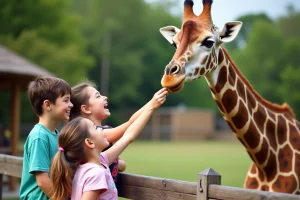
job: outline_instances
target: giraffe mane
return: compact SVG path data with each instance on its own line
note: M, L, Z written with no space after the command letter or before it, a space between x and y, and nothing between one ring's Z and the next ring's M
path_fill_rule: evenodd
M292 116L293 117L295 117L295 114L292 108L286 103L284 103L281 105L274 103L271 102L265 99L260 95L258 93L253 87L243 74L240 71L237 67L236 65L229 55L226 49L224 48L221 49L224 51L226 57L230 62L238 75L242 80L245 85L246 83L247 88L252 92L256 99L262 103L265 106L270 109L276 111L274 112L279 112L286 113Z

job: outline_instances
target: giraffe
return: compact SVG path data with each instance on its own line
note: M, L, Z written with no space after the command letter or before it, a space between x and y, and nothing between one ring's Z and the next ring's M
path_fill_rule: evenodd
M160 29L161 34L177 49L172 59L166 67L161 82L162 86L168 88L170 92L176 92L182 89L185 82L192 81L204 76L210 88L211 94L223 117L238 139L243 145L253 162L248 171L244 184L244 188L255 189L272 192L280 192L298 194L300 193L300 122L296 120L292 109L285 103L281 105L274 104L264 99L258 94L239 70L226 51L220 44L232 41L237 35L242 26L242 22L235 21L226 23L223 29L219 30L212 22L211 12L212 0L203 0L203 8L202 13L198 16L193 13L193 0L185 0L184 5L184 15L181 30L174 26L168 26Z

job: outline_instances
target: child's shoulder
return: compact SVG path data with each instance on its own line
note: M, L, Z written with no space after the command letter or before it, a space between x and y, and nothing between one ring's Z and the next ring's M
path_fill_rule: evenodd
M53 134L46 128L42 125L40 124L36 124L32 129L29 134L28 137L28 139L34 140L37 139L46 139L48 142L49 135L55 135Z

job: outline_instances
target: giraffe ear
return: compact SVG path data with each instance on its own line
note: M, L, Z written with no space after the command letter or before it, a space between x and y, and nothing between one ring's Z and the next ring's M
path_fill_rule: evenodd
M239 21L235 21L231 22L227 22L224 26L221 32L220 33L220 41L225 42L230 42L235 39L235 38L238 34L241 28L243 23Z
M173 44L173 39L174 35L175 35L181 30L174 26L165 26L167 27L160 28L160 32L167 40L170 44Z

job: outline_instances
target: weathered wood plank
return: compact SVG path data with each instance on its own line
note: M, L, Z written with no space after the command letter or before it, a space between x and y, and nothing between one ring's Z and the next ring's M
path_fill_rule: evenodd
M140 200L140 199L147 200L195 200L196 196L195 195L182 193L175 192L150 188L136 186L130 185L119 185L118 189L118 193L119 197L124 197L124 198Z
M22 172L22 168L23 158L21 157L6 155L0 154L0 174L5 174L13 177L17 177L21 178Z
M232 187L219 185L210 185L209 188L209 197L212 198L220 199L233 200L241 200L239 199L248 200L300 200L300 195L296 195L280 193L272 192L267 192L258 190L254 190L239 188Z
M183 181L167 179L153 177L137 175L133 174L121 173L118 177L118 181L120 185L125 185L142 187L155 189L162 190L171 191L181 193L196 195L196 191L197 187L196 183Z

